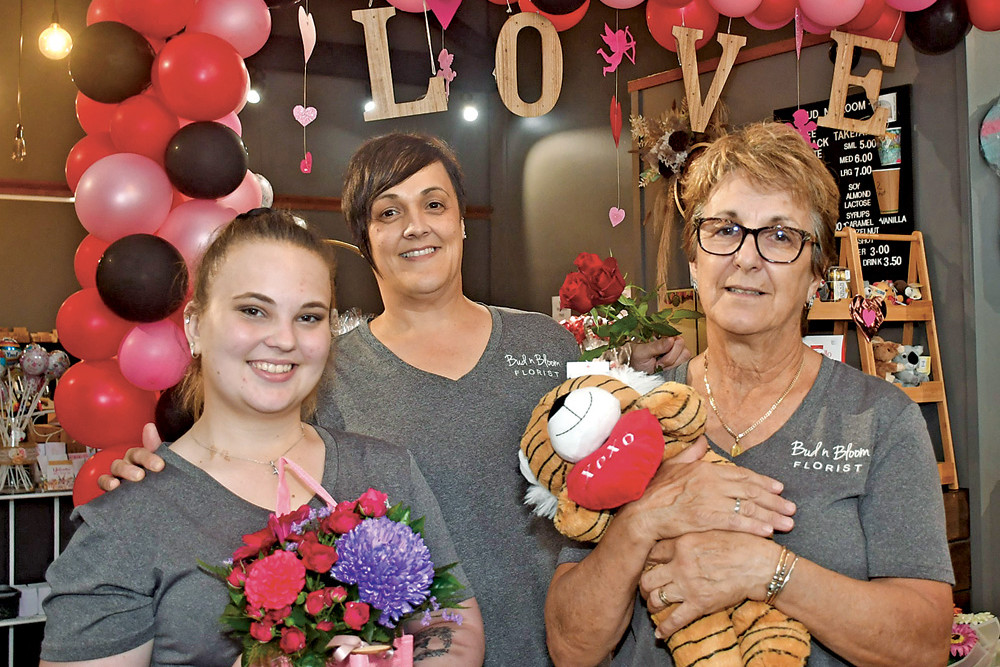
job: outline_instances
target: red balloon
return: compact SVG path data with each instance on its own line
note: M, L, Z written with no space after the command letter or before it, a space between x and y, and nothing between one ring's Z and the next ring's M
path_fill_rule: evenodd
M970 22L977 28L984 31L995 31L1000 30L1000 5L994 0L966 0L967 8Z
M95 236L88 234L79 245L74 257L74 271L81 288L96 288L96 267L102 255L110 243Z
M120 104L112 119L110 128L112 140L119 151L144 155L162 164L167 144L180 127L179 119L173 114L153 95L138 95L128 99Z
M156 72L154 85L167 107L177 116L198 121L209 121L223 117L237 109L244 100L249 89L249 76L243 60L231 44L219 37L204 33L185 33L169 41L158 56L154 65Z
M780 26L784 25L794 18L794 15L797 4L796 0L763 0L759 7L750 16L761 23L768 24L776 24Z
M91 25L99 22L110 21L123 22L115 8L115 0L92 0L89 5L86 17L86 25Z
M719 14L704 0L693 0L681 8L672 7L669 0L648 0L646 7L646 18L649 32L660 45L673 52L677 51L677 41L672 32L674 26L681 25L690 28L703 30L703 37L696 42L696 48L701 48L714 36L718 23Z
M118 459L123 459L128 447L116 447L104 449L96 453L85 461L75 479L72 497L74 505L78 507L105 493L98 485L97 480L101 475L110 474L110 469L113 462Z
M870 28L856 31L855 34L880 39L899 42L904 32L904 12L885 5L882 15Z
M70 151L68 155L65 170L66 180L71 190L75 192L78 184L84 172L92 165L99 160L118 152L109 133L99 133L97 134L89 134L81 139Z
M185 26L193 13L196 0L115 0L114 5L120 17L120 21L146 36L165 38L180 32Z
M87 134L109 133L111 119L118 107L118 104L106 104L98 102L78 92L76 96L75 106L78 122Z
M884 0L865 0L863 7L854 19L842 26L842 29L847 32L852 33L872 27L881 16L885 8L885 4Z
M60 336L60 342L70 354L85 360L95 360L108 359L116 354L123 338L130 331L134 324L114 314L103 302L96 287L87 287L69 296L63 303L57 313L56 326Z
M574 26L580 22L589 8L590 0L586 0L579 8L567 14L558 15L542 12L533 4L528 0L518 0L518 5L522 12L531 12L539 14L549 20L559 33Z
M155 421L156 394L142 390L129 383L122 375L115 359L97 361L82 361L70 367L59 381L54 398L55 409L57 417L69 435L85 445L102 448L128 445L141 441L141 432L144 424Z

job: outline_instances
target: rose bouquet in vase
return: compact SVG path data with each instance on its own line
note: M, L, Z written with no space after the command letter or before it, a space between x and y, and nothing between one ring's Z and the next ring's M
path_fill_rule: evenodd
M675 336L681 333L671 324L686 319L702 317L697 311L675 308L657 309L655 293L647 293L636 285L626 284L614 256L603 259L592 253L580 252L574 262L578 270L567 275L559 292L561 306L581 314L561 323L576 337L581 349L581 361L605 358L617 364L626 364L631 342L647 342L658 337Z
M399 504L389 508L385 493L370 489L357 499L318 509L305 506L281 516L272 514L265 528L242 537L244 542L223 568L202 563L202 567L227 582L230 600L220 620L242 641L244 665L285 665L299 667L374 665L405 667L412 665L412 638L401 633L404 622L422 617L429 623L429 611L456 606L457 594L463 587L450 571L454 564L435 568L421 534L424 519L412 517L408 508ZM456 612L453 619L460 623L461 616Z

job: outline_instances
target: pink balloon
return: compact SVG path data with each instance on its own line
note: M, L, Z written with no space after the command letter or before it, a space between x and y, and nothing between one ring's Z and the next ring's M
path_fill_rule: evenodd
M888 6L886 6L881 16L871 27L864 30L859 30L854 34L892 41L899 42L902 36L904 29L904 19L903 12Z
M780 27L791 21L794 17L794 13L797 6L796 0L762 0L761 4L752 14L747 17L748 22L757 27L761 27L757 24ZM769 27L764 29L775 29Z
M261 206L262 200L262 193L260 184L254 173L248 170L242 182L232 193L216 200L221 205L234 210L238 213L244 213L253 209Z
M118 351L118 362L122 375L131 383L143 390L158 391L171 387L181 380L190 359L189 348L184 334L178 326L166 318L157 322L136 325L124 338Z
M760 19L753 14L750 14L743 18L752 26L760 30L777 30L789 24L794 16L781 20L773 22L764 21Z
M616 9L627 9L635 7L642 3L645 0L601 0L603 4ZM497 3L501 5L505 3Z
M270 10L264 0L199 0L186 27L187 31L213 34L222 38L229 42L244 59L260 50L270 36L271 24Z
M210 241L215 231L236 217L236 211L214 200L200 200L194 199L181 204L171 211L156 234L171 243L183 256L190 270L196 265Z
M392 6L401 11L413 13L422 13L424 9L422 0L388 0Z
M845 32L855 33L860 30L864 30L869 28L875 24L881 16L885 9L885 4L884 0L865 0L863 7L852 21L844 24L842 28Z
M213 120L213 121L227 126L234 131L237 135L242 136L242 125L236 111L234 111L221 118ZM181 128L195 121L189 119L179 118Z
M132 153L118 153L99 159L83 173L75 192L75 208L82 225L92 234L103 240L111 242L130 234L145 233L152 234L160 227L169 212L173 196L173 189L163 168L150 158Z
M677 52L677 42L672 32L674 26L678 25L703 30L703 37L696 42L696 48L702 48L714 35L717 27L719 15L705 0L692 0L681 8L677 8L671 5L671 0L648 0L646 7L646 16L649 32L660 45L673 52Z
M731 17L744 17L753 12L760 6L762 0L708 0L709 4L718 12L723 15Z
M865 4L865 0L838 0L834 3L827 0L799 0L801 14L815 24L823 26L838 26L849 22L855 18Z
M920 11L933 5L936 0L885 0L885 4L895 9L906 12Z
M811 34L824 35L828 34L833 30L835 26L822 25L812 20L800 11L799 14L799 19L803 30Z

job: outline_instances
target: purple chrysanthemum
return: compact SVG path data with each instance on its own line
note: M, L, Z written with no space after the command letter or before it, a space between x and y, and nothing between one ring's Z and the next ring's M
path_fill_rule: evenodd
M393 628L402 616L411 612L427 599L434 574L429 551L422 538L406 525L382 517L375 519L367 519L337 541L339 559L330 572L337 580L358 585L360 600L382 611L377 623Z

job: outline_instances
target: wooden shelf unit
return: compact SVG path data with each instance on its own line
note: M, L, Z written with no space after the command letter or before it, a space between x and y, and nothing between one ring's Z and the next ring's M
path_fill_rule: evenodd
M883 242L905 242L910 244L906 281L921 284L922 299L906 305L886 304L885 323L900 323L903 329L902 344L913 345L915 327L922 326L926 340L925 353L931 357L931 380L916 387L902 387L903 391L918 404L936 404L944 460L938 462L941 483L954 490L959 488L954 457L954 452L937 331L934 315L932 294L922 233L918 232L906 235L874 234L857 233L853 228L849 227L836 234L840 241L840 263L850 270L850 285L852 295L864 294L864 283L858 241L864 239ZM850 299L835 302L815 302L808 315L809 321L831 321L836 334L846 335L852 319L849 309ZM862 371L876 376L873 347L863 333L856 331Z

